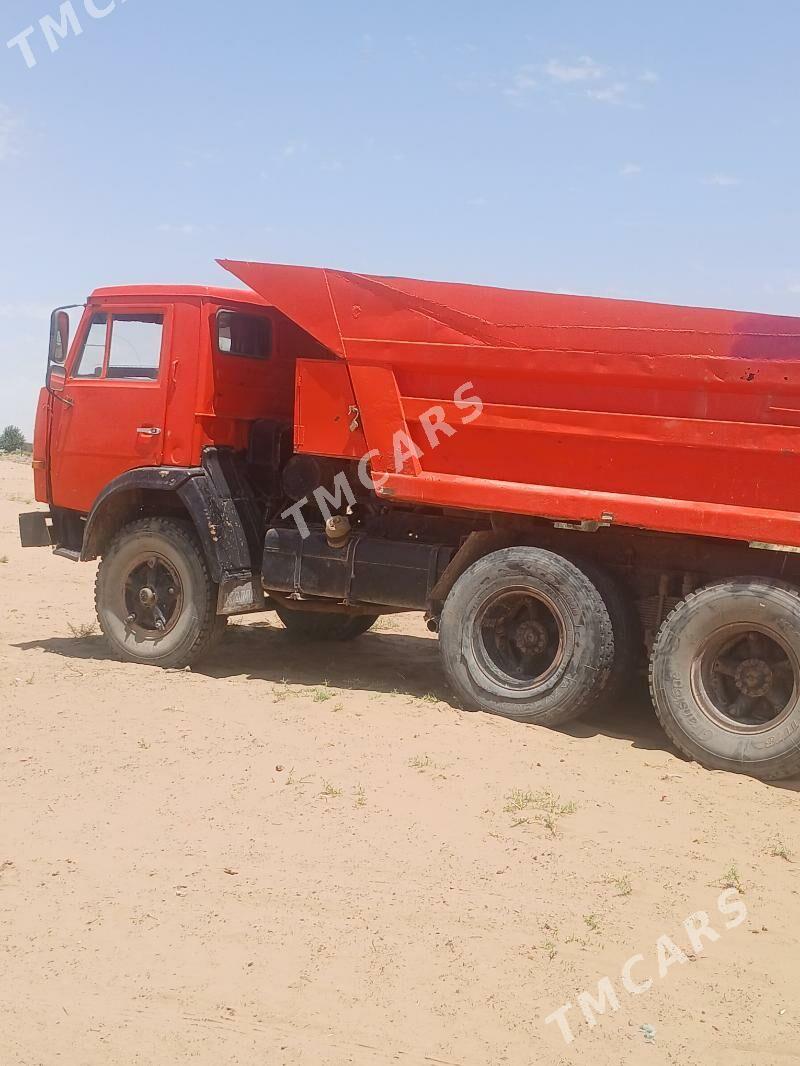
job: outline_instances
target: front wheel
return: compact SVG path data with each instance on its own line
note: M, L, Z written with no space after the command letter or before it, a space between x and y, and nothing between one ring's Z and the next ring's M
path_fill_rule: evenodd
M786 583L760 578L743 578L709 586L687 597L663 623L652 653L650 674L652 697L659 720L671 740L686 755L710 769L732 770L768 781L800 775L800 592Z
M148 518L128 524L116 535L99 565L95 592L96 610L101 629L115 653L127 661L172 668L190 665L211 648L224 630L227 619L216 614L217 588L210 575L201 546L188 523L170 519Z
M614 634L609 612L600 593L588 576L566 559L541 548L514 547L492 553L468 568L455 584L444 605L440 625L440 648L444 669L453 688L467 709L488 711L535 724L557 726L582 716L600 699L608 683L614 658Z

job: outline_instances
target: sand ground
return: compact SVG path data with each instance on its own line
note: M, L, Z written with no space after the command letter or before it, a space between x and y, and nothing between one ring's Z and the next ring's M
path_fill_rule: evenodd
M451 702L438 665L436 642L417 619L391 620L351 645L291 645L273 615L237 622L210 661L194 671L164 672L114 662L93 627L93 568L18 547L16 516L33 502L28 466L2 460L0 467L0 687L3 715L0 774L0 1066L108 1066L112 1064L420 1064L538 1066L542 1064L748 1066L800 1062L800 843L797 783L774 786L700 768L675 757L643 698L559 733L462 712ZM589 1027L576 1005L567 1015L575 1034L570 1046L544 1018L609 976L620 1003ZM748 918L733 929L716 907L723 885L740 884ZM682 922L703 909L719 937L696 952ZM666 935L685 954L660 977L657 942ZM635 996L622 986L621 967L636 954L632 980L654 984Z

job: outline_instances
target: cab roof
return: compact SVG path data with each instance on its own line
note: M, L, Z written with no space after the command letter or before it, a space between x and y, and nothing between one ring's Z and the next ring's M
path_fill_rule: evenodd
M93 291L89 298L90 302L109 298L142 299L198 298L219 301L246 303L262 307L269 306L264 299L250 289L195 285L138 285L126 286L122 285L99 288Z

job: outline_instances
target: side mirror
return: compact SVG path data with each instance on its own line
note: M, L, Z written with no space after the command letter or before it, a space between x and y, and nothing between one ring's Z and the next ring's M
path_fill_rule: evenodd
M66 371L63 365L56 363L51 363L48 368L46 386L48 391L52 393L59 393L63 392L66 386Z
M54 311L51 320L49 351L49 362L62 365L66 362L69 347L69 333L70 323L69 316L65 310Z

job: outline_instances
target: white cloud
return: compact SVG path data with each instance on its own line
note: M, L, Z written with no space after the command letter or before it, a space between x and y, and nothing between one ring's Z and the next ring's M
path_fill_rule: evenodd
M641 165L631 162L627 162L620 170L620 176L625 177L632 177L640 175L643 171L643 167Z
M606 70L598 64L589 56L580 56L574 64L564 63L553 58L544 66L544 72L554 81L562 83L568 83L598 80L605 76Z
M0 162L20 154L17 138L18 131L21 126L21 120L15 116L7 105L0 104Z
M529 65L521 68L514 76L512 82L512 86L504 91L506 96L519 96L526 92L529 92L538 88L539 82L535 76L536 68Z
M278 152L279 159L290 160L308 152L309 148L309 143L305 140L293 140L284 145Z
M198 227L191 223L177 224L163 223L158 226L158 231L163 233L176 234L186 236L190 236L194 234L198 231Z
M628 91L628 84L621 82L616 82L599 88L586 90L589 98L602 103L615 104L620 104L624 102Z
M519 99L528 93L554 91L577 94L595 102L640 109L642 105L631 90L633 86L643 87L659 81L659 75L654 71L647 69L638 74L603 66L588 55L583 55L568 61L554 58L542 65L525 65L519 68L512 77L511 82L503 91L507 97Z
M800 295L800 281L796 282L792 282L787 285L787 292L793 295Z
M723 173L718 173L702 179L704 185L716 187L727 188L740 186L742 183L741 179L735 176Z
M404 39L408 47L409 47L414 58L418 60L422 60L426 59L426 54L422 48L418 39L413 36L409 35Z

